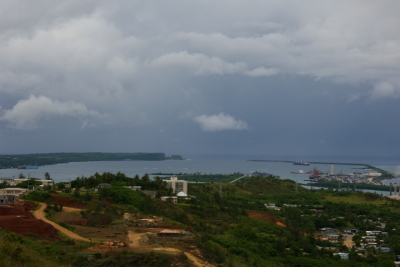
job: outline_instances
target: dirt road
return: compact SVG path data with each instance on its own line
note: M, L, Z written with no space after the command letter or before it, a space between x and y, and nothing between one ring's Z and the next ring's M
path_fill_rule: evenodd
M81 240L86 241L92 241L88 239L78 235L59 225L51 221L46 218L44 210L48 205L45 203L40 203L41 207L37 210L32 212L35 217L54 226L55 228L69 237L73 239ZM153 251L158 251L162 252L163 251L180 253L183 252L188 258L194 264L199 267L203 267L210 266L209 263L201 260L199 258L188 252L184 252L180 250L173 248L150 248L146 247L146 250ZM144 247L140 246L139 241L141 238L141 234L136 233L130 230L128 234L129 238L132 242L129 247L134 248L139 248L143 249ZM80 209L65 207L63 207L64 210L69 212L80 211Z
M354 243L352 240L353 235L352 235L346 234L348 235L344 235L343 234L344 238L343 244L349 248L350 250L353 247Z
M42 206L37 210L32 212L35 217L36 218L41 220L45 222L50 224L59 231L71 238L73 239L85 241L89 241L90 243L90 240L81 236L77 235L77 234L72 232L56 223L53 222L49 220L45 217L45 213L44 210L47 206L47 204L45 203L38 203ZM74 208L62 208L65 209L72 209ZM75 210L77 210L77 209L73 209Z
M164 251L180 253L183 252L188 258L194 264L199 267L204 267L209 266L211 265L207 262L203 261L189 252L184 252L180 250L173 248L150 248L146 247L150 250L155 251L160 251L160 252ZM130 245L130 247L143 248L139 243L140 238L143 233L136 233L130 230L129 230L128 234L128 238L133 242Z

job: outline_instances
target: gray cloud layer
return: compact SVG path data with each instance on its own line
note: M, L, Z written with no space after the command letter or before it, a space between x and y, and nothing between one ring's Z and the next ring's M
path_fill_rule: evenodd
M88 150L101 151L171 150L182 153L194 152L211 153L222 151L229 153L261 154L268 150L272 153L317 154L339 154L343 152L358 155L372 152L393 155L393 142L398 142L393 134L378 134L367 128L378 125L393 133L399 129L395 124L400 86L400 33L397 26L400 22L397 12L400 7L399 1L287 1L283 2L247 1L204 1L196 3L175 0L166 2L115 1L111 2L85 1L71 1L65 2L44 1L3 1L0 5L0 118L2 143L0 153L47 151L81 150L79 143L94 137ZM43 140L60 132L48 131L52 124L65 129L78 139L75 145L54 144L47 146ZM26 138L22 131L28 131L30 138L37 138L37 146L15 147L18 138ZM343 129L354 131L372 131L361 137L347 133ZM114 141L111 128L118 132L118 141ZM107 146L95 140L106 140L114 146ZM96 136L91 132L97 127ZM133 138L128 132L136 133Z

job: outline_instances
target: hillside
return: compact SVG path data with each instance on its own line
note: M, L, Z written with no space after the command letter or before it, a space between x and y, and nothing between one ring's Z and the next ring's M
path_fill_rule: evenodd
M71 183L76 187L90 184L90 189L105 179L114 186L96 192L81 188L72 190L66 188L57 194L50 194L48 216L78 234L95 242L102 240L129 240L133 242L126 248L111 247L108 243L94 252L83 247L78 254L95 253L96 258L81 263L78 256L69 255L75 266L109 266L123 263L123 259L134 262L138 259L144 259L138 266L150 266L147 260L151 259L155 262L165 256L154 256L153 252L172 256L173 260L159 260L166 264L157 266L174 266L178 261L182 264L189 264L182 253L200 260L205 264L226 266L394 266L394 261L400 253L400 220L400 203L374 194L349 191L309 190L299 187L293 181L280 179L276 177L256 177L249 180L228 184L204 183L189 183L189 193L192 197L179 200L177 204L146 196L142 191L135 191L121 186L126 185L138 184L161 194L171 194L160 179L149 180L148 176L129 178L121 174L112 175L108 173L87 178L80 178ZM371 247L366 248L364 243L359 241L369 231L386 232L378 237L383 241L380 245L386 252L382 253ZM328 241L321 232L322 228L336 229L340 237L338 242ZM179 234L175 237L164 237L159 235L165 229ZM73 212L64 207L70 203L81 207L82 211ZM358 229L358 233L350 237L343 232L348 227ZM43 192L26 196L32 200L44 198L40 195L49 193ZM347 254L350 260L343 260L333 254L338 252ZM63 263L68 254L66 254L56 260ZM134 256L130 253L143 253ZM70 246L66 244L64 250Z

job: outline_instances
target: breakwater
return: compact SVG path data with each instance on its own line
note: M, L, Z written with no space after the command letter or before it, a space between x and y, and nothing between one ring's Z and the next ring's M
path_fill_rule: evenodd
M306 161L310 164L315 164L334 165L350 165L359 166L372 167L371 165L363 163L350 163L332 162L314 161ZM279 160L263 160L251 159L246 161L264 162L273 162L290 163L294 163L297 161Z

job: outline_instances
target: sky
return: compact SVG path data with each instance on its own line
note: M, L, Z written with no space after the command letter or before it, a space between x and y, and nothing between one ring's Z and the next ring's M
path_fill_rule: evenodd
M16 154L62 152L163 152L169 155L247 155L256 157L292 156L302 159L315 156L399 158L400 70L400 0L325 1L315 0L262 1L216 0L193 1L181 0L159 1L104 1L2 0L0 4L0 154Z

